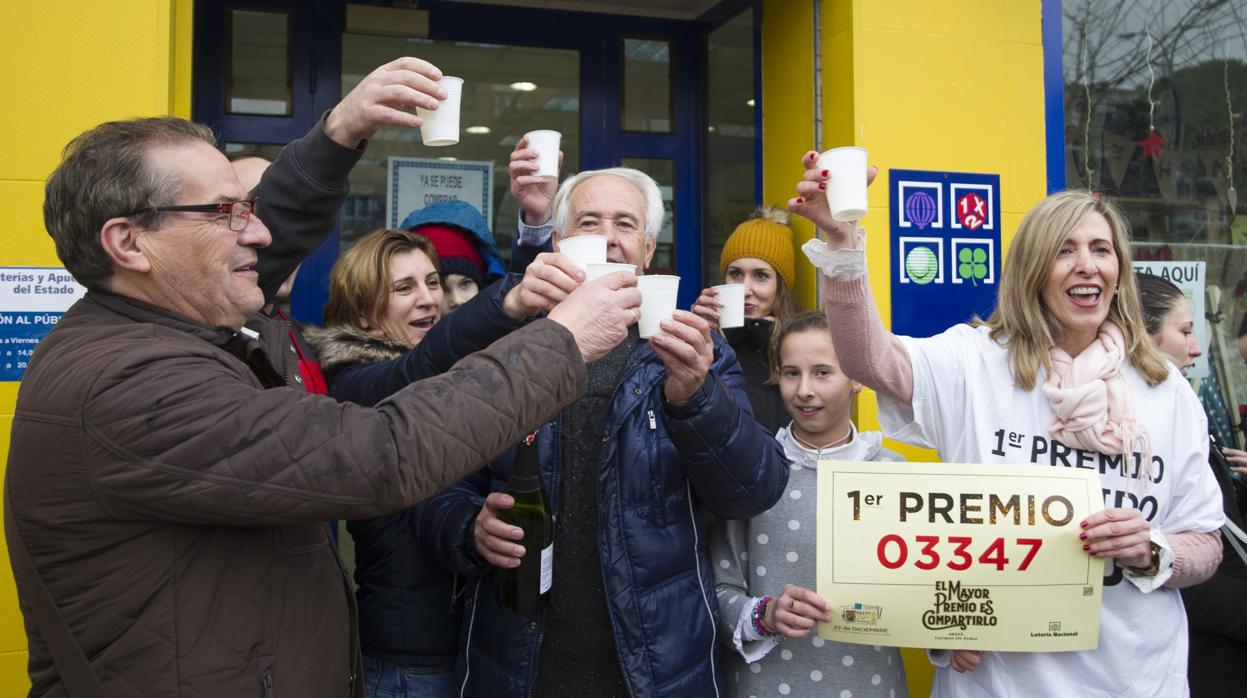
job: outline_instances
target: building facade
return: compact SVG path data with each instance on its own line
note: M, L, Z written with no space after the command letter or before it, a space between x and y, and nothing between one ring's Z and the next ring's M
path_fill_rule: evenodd
M1233 183L1246 181L1241 110L1247 99L1243 22L1231 3L1139 2L1032 0L886 0L506 1L495 4L453 1L139 0L99 3L72 0L60 3L10 2L0 12L6 31L1 117L6 156L0 164L0 202L10 219L0 267L59 267L41 218L43 184L70 138L104 120L163 114L192 118L213 126L224 149L272 151L301 133L374 67L402 54L422 57L465 80L459 145L425 148L416 133L383 129L356 170L338 234L304 266L293 299L293 311L303 321L319 322L329 269L341 249L364 232L399 221L415 203L443 197L474 197L504 244L514 230L516 210L507 193L507 155L525 131L546 127L563 133L564 173L621 164L642 168L659 180L669 211L654 265L682 276L681 305L687 308L702 287L718 283L718 254L727 235L759 203L784 205L801 173L799 158L808 149L863 146L880 170L865 217L872 282L885 323L922 293L934 304L960 291L991 295L990 280L1024 211L1052 190L1084 185L1118 197L1132 220L1140 256L1159 262L1203 261L1206 286L1221 288L1210 343L1233 345L1247 264ZM918 208L907 211L901 171L948 195L949 284L944 287L908 273L906 261L946 253L931 235L902 233L907 225L939 227ZM0 571L0 695L27 691L25 638L8 567ZM980 244L990 255L981 275L961 274L951 262L957 244ZM1232 410L1239 367L1220 352L1211 378ZM6 448L19 381L0 381L0 451ZM930 675L921 652L906 654L914 695L924 695ZM813 270L801 265L795 291L807 307L817 303ZM857 407L864 428L878 427L874 397L864 393ZM986 218L965 218L954 206L985 203ZM816 232L800 219L793 223L798 245ZM971 189L938 188L939 175Z

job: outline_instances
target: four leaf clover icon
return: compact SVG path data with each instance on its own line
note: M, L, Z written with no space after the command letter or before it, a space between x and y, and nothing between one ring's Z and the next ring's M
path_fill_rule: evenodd
M977 281L985 278L987 274L987 268L986 264L987 256L986 251L981 248L966 248L961 249L958 254L958 274L961 278L970 280L973 285L977 286Z

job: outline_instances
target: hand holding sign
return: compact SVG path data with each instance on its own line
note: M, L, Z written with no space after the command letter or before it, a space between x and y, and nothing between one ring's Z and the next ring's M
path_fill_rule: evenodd
M1133 568L1146 568L1151 566L1153 559L1150 542L1150 525L1140 510L1132 508L1111 508L1094 513L1080 523L1084 530L1079 537L1084 541L1083 550L1098 558L1116 558L1121 565Z
M832 618L829 614L830 606L827 601L813 591L796 585L787 585L784 591L775 601L768 605L766 615L762 623L771 631L788 638L798 639L805 637L817 622L830 622Z
M950 667L955 671L962 673L975 671L978 667L982 660L983 652L974 650L954 650L950 659Z

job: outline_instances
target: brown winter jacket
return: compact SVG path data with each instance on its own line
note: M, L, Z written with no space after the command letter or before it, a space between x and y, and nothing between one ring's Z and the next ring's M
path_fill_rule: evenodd
M228 330L201 326L181 316L120 296L93 291L73 306L37 348L20 389L11 436L6 488L19 531L70 629L111 697L360 696L352 596L324 520L373 516L413 505L469 474L575 400L586 384L584 363L569 332L550 320L540 320L460 362L444 375L414 384L371 409L287 388L258 345ZM65 694L24 598L31 590L19 582L35 697Z

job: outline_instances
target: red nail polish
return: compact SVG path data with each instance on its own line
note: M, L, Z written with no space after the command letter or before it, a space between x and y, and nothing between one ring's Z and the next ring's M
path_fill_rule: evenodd
M1084 531L1083 533L1080 533L1079 538L1083 540L1085 540L1087 539L1087 535Z
M819 186L820 190L824 190L827 188L827 184L824 182L822 183L820 183Z
M798 197L796 200L797 205L798 204L800 204L804 203L804 199L803 197Z
M1080 523L1081 528L1085 529L1086 527L1087 529L1087 524L1085 521Z
M1088 544L1084 544L1081 548L1085 551L1089 551L1090 547Z

